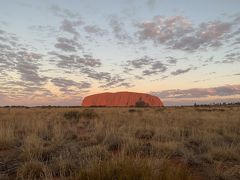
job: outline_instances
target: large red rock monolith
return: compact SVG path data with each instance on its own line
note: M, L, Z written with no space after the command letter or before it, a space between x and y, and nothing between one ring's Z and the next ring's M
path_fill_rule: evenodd
M82 106L99 106L114 107L118 106L125 107L136 106L136 102L143 101L148 104L148 106L152 107L156 107L163 106L163 104L161 100L158 97L151 95L143 93L128 92L124 92L110 93L106 92L108 93L104 93L96 94L85 97L82 103Z

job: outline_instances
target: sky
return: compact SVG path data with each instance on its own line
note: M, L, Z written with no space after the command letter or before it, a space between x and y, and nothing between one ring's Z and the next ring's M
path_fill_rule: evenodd
M240 102L240 0L234 0L103 0L13 0L9 1L1 0L0 11L0 106L11 105L24 105L28 106L47 105L80 105L82 100L86 96L97 93L126 91L147 93L158 96L165 105L186 105L225 102Z

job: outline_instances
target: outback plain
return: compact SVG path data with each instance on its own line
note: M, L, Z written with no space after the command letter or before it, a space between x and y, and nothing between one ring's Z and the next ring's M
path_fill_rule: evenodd
M227 179L236 180L240 178L240 106L212 106L210 107L172 107L150 108L55 108L51 107L39 108L0 108L0 179L97 179L117 179L121 180L134 179L157 179L168 180L173 179L177 180L190 179L196 180L209 179Z

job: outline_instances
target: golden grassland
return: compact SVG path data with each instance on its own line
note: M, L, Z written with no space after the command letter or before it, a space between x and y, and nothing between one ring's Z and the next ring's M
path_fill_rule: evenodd
M180 107L176 108L54 108L0 108L0 179L89 179L98 180L117 179L121 180L158 179L166 180L203 179L240 179L240 107Z

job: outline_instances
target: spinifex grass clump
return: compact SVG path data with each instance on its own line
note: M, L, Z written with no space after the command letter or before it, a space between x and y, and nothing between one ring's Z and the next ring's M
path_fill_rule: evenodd
M65 118L69 120L78 120L80 117L80 113L77 111L68 111L70 112L65 112L64 115Z
M89 119L93 119L98 117L98 114L92 109L85 109L80 113L80 117Z
M84 110L80 112L78 111L69 111L64 113L64 115L65 119L78 121L81 118L89 119L93 119L98 117L98 114L93 111L95 110L89 109L84 109Z

